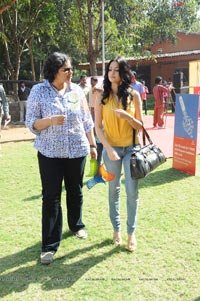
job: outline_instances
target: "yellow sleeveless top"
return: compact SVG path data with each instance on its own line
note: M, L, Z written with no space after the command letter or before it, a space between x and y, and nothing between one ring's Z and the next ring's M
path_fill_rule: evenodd
M102 113L104 130L104 134L106 138L111 145L111 146L126 147L132 145L133 145L133 129L126 119L119 118L117 117L114 111L114 109L123 109L121 102L117 102L117 101L112 94L105 100L105 105L102 105ZM132 101L129 97L128 104L128 106L126 112L128 112L131 116L135 117L135 108L134 91L132 91L133 97ZM135 134L135 143L138 144L139 142L138 132L136 129Z

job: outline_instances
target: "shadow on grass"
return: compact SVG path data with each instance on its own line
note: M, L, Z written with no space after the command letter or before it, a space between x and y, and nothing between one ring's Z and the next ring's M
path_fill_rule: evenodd
M21 200L24 201L29 201L40 200L42 198L42 194L37 194L39 195L32 196Z
M38 195L31 196L27 198L22 199L22 201L29 201L40 200L41 202L42 198L42 194L38 194ZM65 192L63 193L67 192L65 190L64 184L62 188L62 193Z
M50 290L71 287L89 270L115 253L122 252L122 249L113 247L111 250L107 251L103 250L104 247L111 245L111 240L108 240L85 247L74 250L61 257L56 257L53 264L46 266L41 265L38 259L36 266L31 263L37 258L40 253L41 243L38 243L17 253L1 258L0 273L0 298L16 292L24 292L32 283L40 283L43 290ZM85 282L94 280L103 281L103 274L96 279L89 279L86 277L82 279ZM63 235L63 239L68 237L72 234L68 233ZM100 255L97 255L100 248L101 250ZM66 263L68 258L70 259L70 263ZM75 259L73 263L73 259Z
M200 301L200 297L198 297L193 300L194 301Z
M156 170L151 173L146 177L142 179L139 180L140 189L148 186L158 186L164 184L181 180L186 178L191 177L191 175L181 172L173 168L168 168L170 169L160 170ZM125 179L124 180L123 178L122 183L125 183Z

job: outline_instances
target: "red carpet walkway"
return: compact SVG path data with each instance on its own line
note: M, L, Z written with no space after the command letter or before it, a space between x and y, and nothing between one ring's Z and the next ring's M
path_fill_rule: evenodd
M174 114L168 114L167 113L165 125L166 123L166 128L162 129L153 129L153 116L145 116L144 119L144 125L149 135L154 143L161 148L167 158L172 157L173 157L173 147L174 127L174 118L175 120ZM200 121L199 119L198 126L198 133L197 150L197 154L199 154L200 152Z

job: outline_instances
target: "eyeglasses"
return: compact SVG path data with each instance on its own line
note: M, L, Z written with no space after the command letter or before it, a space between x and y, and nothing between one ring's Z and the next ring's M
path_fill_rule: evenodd
M65 68L61 69L64 73L65 72L73 71L73 67L67 67L69 68Z

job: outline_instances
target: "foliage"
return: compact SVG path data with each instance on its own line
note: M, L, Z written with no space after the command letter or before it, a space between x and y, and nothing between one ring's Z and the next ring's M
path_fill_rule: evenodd
M189 0L184 2L184 6L178 7L174 7L169 0L158 1L154 0L151 3L151 7L149 7L147 14L147 27L146 25L143 38L146 40L148 45L152 44L152 42L159 41L165 41L166 39L170 40L175 43L176 37L176 32L179 31L184 31L184 32L188 31L193 23L197 16L197 1Z
M159 1L155 0L150 1L146 0L138 1L131 1L127 0L123 2L119 0L115 1L110 0L114 8L112 11L112 17L117 19L119 31L119 35L117 39L120 49L123 49L126 56L141 55L142 51L149 48L155 41L163 41L167 39L174 43L176 39L176 33L179 31L191 31L191 27L195 20L199 20L197 17L197 13L200 6L200 2L192 0L184 1L184 6L180 7L175 7L172 5L172 1L164 0Z
M100 2L96 1L75 1L71 1L65 2L61 15L61 20L65 20L63 30L67 31L68 35L67 39L69 44L69 52L70 54L72 49L76 52L72 52L77 61L89 61L91 66L90 74L97 74L96 65L96 61L100 56L102 48L102 20L101 7ZM106 35L105 42L110 35L115 35L117 30L116 25L114 20L110 18L109 12L105 9L105 31ZM61 42L63 39L63 33L59 37ZM67 14L68 18L65 17Z
M35 37L41 36L45 33L50 37L54 32L55 16L52 12L54 7L54 4L52 0L47 2L48 1L37 0L31 1L27 0L22 2L19 1L3 14L1 21L1 29L6 40L3 44L5 44L7 62L7 66L8 72L11 76L11 79L17 79L19 74L20 64L20 59L23 53L29 51L29 47L28 42Z
M96 62L102 60L102 17L101 0L89 0L85 1L81 0L24 0L12 5L8 10L3 12L2 17L0 37L0 54L4 59L4 73L8 75L13 74L17 79L21 64L23 68L29 70L29 73L34 72L33 67L30 69L29 56L33 55L33 59L38 75L36 76L40 79L43 62L47 55L53 51L58 50L66 52L73 57L75 67L80 62L90 62L91 68L90 73L96 73ZM190 0L184 1L184 5L180 7L173 6L174 1L168 0L134 0L104 0L105 39L105 56L107 60L117 55L132 56L139 56L147 54L152 43L156 41L160 41L169 40L175 43L177 31L192 32L200 32L200 24L198 15L200 4L198 0ZM6 4L10 2L5 0L1 3Z

